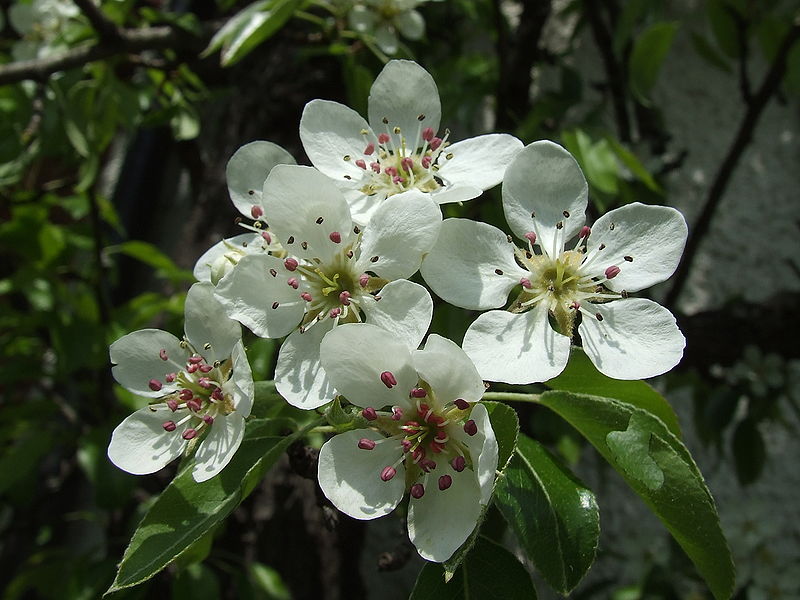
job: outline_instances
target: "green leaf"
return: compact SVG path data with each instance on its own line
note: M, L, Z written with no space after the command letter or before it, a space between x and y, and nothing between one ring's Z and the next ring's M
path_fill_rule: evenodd
M606 437L606 443L613 454L618 465L631 477L642 483L651 491L658 490L664 483L664 474L650 454L650 448L652 435L647 429L647 423L639 414L633 413L631 417L626 431L612 431Z
M504 403L489 401L484 401L498 444L498 472L502 473L506 467L516 447L519 430L519 423L516 411ZM475 528L472 533L459 549L443 564L445 581L449 581L473 547L478 536L489 506L482 510Z
M698 55L711 65L724 72L728 73L732 73L732 69L725 58L707 41L705 37L695 32L691 32L690 37L693 46Z
M743 485L748 485L757 480L762 470L767 457L764 440L759 430L755 419L749 418L739 422L735 429L732 440L732 447L738 481Z
M662 192L661 188L641 162L634 154L615 139L608 137L606 139L611 149L619 160L625 165L635 177L647 186L651 190L658 193Z
M545 383L550 389L591 394L620 400L644 410L661 419L670 431L679 438L682 436L677 417L671 406L658 392L645 382L613 379L599 372L582 349L573 346L567 367L560 375Z
M495 502L515 534L521 545L544 579L560 594L566 595L579 583L594 561L600 532L598 507L593 493L536 441L521 434L514 456L504 474L499 478L495 493Z
M505 600L535 600L537 595L529 574L512 553L503 547L481 536L455 576L449 582L445 582L443 566L436 563L427 563L421 570L409 600L484 600L490 598L501 598Z
M587 133L577 128L574 132L563 132L562 137L565 146L575 157L584 172L589 183L598 190L607 194L617 194L619 187L619 166L608 141L604 139L594 143Z
M275 431L269 431L269 423L264 420L253 420L248 423L243 442L232 460L219 475L206 482L198 483L193 480L190 465L183 469L162 493L141 521L124 554L115 579L107 594L142 583L155 575L179 556L206 533L225 519L252 490L279 458L290 444L320 422L316 421L288 437L275 437Z
M738 27L731 11L735 10L729 0L707 0L706 6L710 25L718 47L731 58L738 58L742 50L739 40Z
M721 530L713 498L689 452L679 439L669 431L662 421L632 405L608 398L550 390L540 396L540 403L557 413L579 431L622 476L628 484L661 520L695 565L718 600L730 597L734 588L734 568L729 549ZM634 462L651 459L663 474L663 484L653 490L628 472ZM608 444L608 435L614 432L625 432L630 428L637 432L646 432L650 434L649 444L632 444L623 449L618 442L613 451ZM617 457L615 451L632 453L621 464Z
M243 58L260 44L276 33L288 20L299 6L302 0L274 0L266 3L259 3L263 8L250 16L235 32L223 47L221 55L221 66L231 66Z
M131 240L118 245L106 247L105 252L110 254L119 253L132 257L154 268L159 275L177 282L186 281L195 281L191 272L181 269L165 254L152 244L146 242L135 240Z
M257 562L250 564L249 569L250 578L254 587L260 592L262 597L266 600L291 600L291 595L280 575L275 569Z
M629 61L629 84L634 95L645 105L650 105L649 95L657 79L660 68L669 50L678 27L677 23L664 22L655 24L646 29L636 40Z

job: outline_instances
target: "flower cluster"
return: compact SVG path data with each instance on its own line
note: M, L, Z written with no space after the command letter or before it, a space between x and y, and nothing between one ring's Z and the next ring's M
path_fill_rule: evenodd
M498 467L498 443L484 398L484 379L514 384L546 381L564 370L573 338L579 336L585 351L602 373L625 379L655 376L673 367L681 358L684 341L671 314L654 302L629 296L672 275L688 235L683 217L673 209L632 203L602 216L591 228L583 224L588 192L583 173L567 151L550 141L526 146L509 134L488 134L451 144L449 130L440 131L440 101L433 78L415 62L391 61L371 86L368 121L346 106L321 99L307 103L300 124L300 137L313 166L299 166L284 149L263 140L245 145L231 157L226 171L230 196L247 232L218 242L198 259L186 303L185 338L150 329L128 334L110 346L113 374L122 386L152 401L116 428L109 447L110 460L130 473L153 473L182 453L194 454L193 478L203 482L224 468L240 444L253 400L253 381L242 342L240 323L261 338L282 338L274 376L276 390L290 405L313 410L338 399L359 417L320 447L317 479L324 494L341 511L357 519L373 519L389 513L408 495L408 534L422 558L444 562L468 539L490 500ZM493 226L464 219L442 219L439 204L473 199L502 181L504 215L520 243ZM427 288L409 280L419 271L434 293L458 307L485 311L468 329L462 347L429 331L434 305Z

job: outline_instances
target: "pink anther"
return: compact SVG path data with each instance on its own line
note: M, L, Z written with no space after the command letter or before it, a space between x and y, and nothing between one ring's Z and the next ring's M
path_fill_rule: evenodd
M153 391L160 391L162 388L162 383L159 381L155 379L151 379L148 383L149 388Z

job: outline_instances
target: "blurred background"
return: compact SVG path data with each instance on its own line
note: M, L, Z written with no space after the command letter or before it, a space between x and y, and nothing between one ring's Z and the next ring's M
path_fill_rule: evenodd
M800 514L797 502L800 412L800 244L800 40L800 4L791 0L537 0L357 1L315 0L0 0L0 496L0 587L4 598L98 598L107 588L139 518L175 473L174 466L146 478L125 474L108 463L105 452L112 429L141 403L111 379L107 348L118 336L147 326L182 332L183 302L195 261L213 243L240 232L225 183L225 163L239 146L257 139L275 141L308 165L297 132L304 103L315 98L337 100L365 114L369 86L388 58L413 58L432 73L442 97L442 122L454 141L490 131L509 132L528 142L553 139L575 154L590 184L590 219L631 201L674 206L685 214L691 231L684 259L672 279L647 292L674 312L688 341L684 359L674 371L652 382L677 410L688 446L711 487L738 568L737 599L800 598ZM367 524L336 515L322 501L301 457L283 461L221 527L151 582L114 594L113 598L406 598L422 563L394 517ZM569 426L537 406L519 411L523 429L553 449L598 495L602 533L597 562L571 598L707 598L711 596L667 532L619 478ZM446 206L446 216L466 216L505 228L498 188L462 206ZM477 314L437 303L433 331L458 341ZM246 337L256 379L271 379L278 342ZM553 593L537 583L541 598Z

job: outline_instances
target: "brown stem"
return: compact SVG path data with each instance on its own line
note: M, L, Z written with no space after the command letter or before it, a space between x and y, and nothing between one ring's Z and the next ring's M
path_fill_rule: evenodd
M117 25L107 18L100 8L91 0L73 0L98 34L101 40L108 43L121 43L123 40L120 29Z
M665 305L670 308L674 306L684 287L701 242L708 232L713 218L740 158L749 144L759 118L771 98L778 90L786 70L788 54L800 36L800 24L794 24L786 34L770 67L758 91L753 95L736 135L715 177L700 215L690 235L681 261L672 279L673 283L665 299Z

